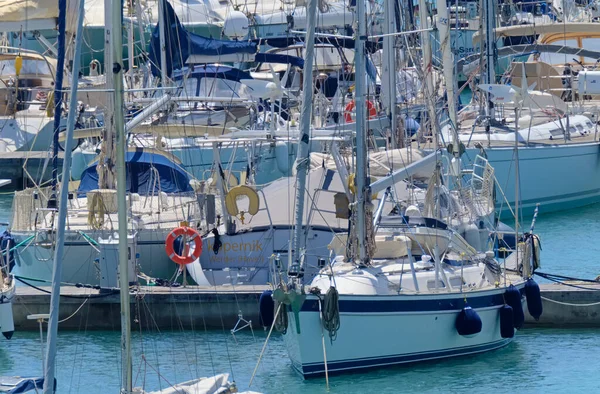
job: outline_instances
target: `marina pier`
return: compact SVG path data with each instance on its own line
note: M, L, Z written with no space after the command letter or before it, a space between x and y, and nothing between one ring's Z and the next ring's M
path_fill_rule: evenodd
M252 321L252 328L259 327L259 297L268 286L246 286L224 287L197 286L177 287L140 286L138 290L130 294L133 327L140 327L151 330L188 329L233 329L241 315L245 321ZM103 293L96 289L69 287L61 287L60 330L120 330L120 296L118 291ZM39 330L38 321L28 319L28 315L37 314L48 314L50 302L49 286L36 289L26 286L17 287L17 293L14 303L14 321L16 330Z
M131 294L132 319L136 325L138 319L144 329L225 329L232 329L237 324L240 312L244 320L251 321L253 329L259 327L259 299L261 294L268 286L239 285L227 287L196 286L178 287L140 286L138 291ZM578 327L600 327L600 282L596 285L583 282L569 282L568 285L554 284L540 284L544 312L537 322L525 311L526 327L537 327L573 328ZM119 291L103 294L94 289L70 287L62 287L61 292L62 298L61 302L59 330L71 330L85 328L89 330L119 330ZM50 288L40 287L43 291L22 285L17 290L17 294L14 304L14 320L16 330L39 330L38 323L34 320L28 320L27 316L33 314L46 314L49 310L50 295L46 292Z

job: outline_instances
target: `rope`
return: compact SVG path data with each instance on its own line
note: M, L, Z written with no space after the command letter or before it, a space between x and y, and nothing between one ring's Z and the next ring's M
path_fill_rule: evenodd
M65 322L75 316L89 300L89 298L86 298L83 303L79 306L75 312L66 318L58 321L59 324Z
M585 282L598 284L599 282L598 280L586 279L579 278L566 276L562 275L546 273L537 271L533 274L535 274L546 279L552 280L551 278L557 279L561 279L575 281Z
M92 197L91 203L88 209L88 225L93 229L101 229L104 224L105 206L102 197L99 193L94 193Z
M540 272L534 272L534 274L551 281L565 286L576 288L584 290L600 291L600 288L592 288L564 282L564 280L578 281L588 283L599 284L600 282L596 280L584 279L572 277L565 276L556 274L552 274Z
M79 299L102 298L116 294L119 292L119 289L110 289L111 291L106 293L100 294L95 295L91 294L85 296L81 296L71 295L60 294L61 297ZM15 277L18 281L41 292L48 294L52 294L51 291L46 290L32 284L26 281L20 277Z
M98 285L85 284L81 283L64 282L60 282L61 285L66 286L73 286L79 288L87 288L99 290L103 288L102 287ZM48 283L53 283L49 280L47 280L29 277L21 275L14 275L15 278L18 278L26 280L35 282ZM111 290L113 289L108 289Z
M337 332L340 327L339 302L339 296L338 292L335 287L331 286L327 292L324 298L323 303L323 309L322 313L323 321L323 327L328 331L331 343L335 340L337 336Z
M280 304L276 311L275 319L272 324L269 331L260 354L256 365L248 386L250 388L251 386L258 369L261 361L266 349L268 342L270 338L278 316L280 314L280 310L281 306L284 306L283 302L282 304Z
M600 302L591 303L585 304L580 304L563 302L551 299L541 296L542 299L547 301L562 305L568 306L581 307L587 307L600 305Z

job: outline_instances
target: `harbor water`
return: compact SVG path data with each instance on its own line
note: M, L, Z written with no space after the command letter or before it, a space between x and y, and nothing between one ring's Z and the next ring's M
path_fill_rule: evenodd
M598 331L591 329L540 329L529 328L519 331L512 344L502 349L478 355L390 368L356 374L331 377L330 393L510 393L561 393L600 392L597 372L600 368ZM201 327L193 331L178 330L178 318L174 315L172 331L133 331L134 364L133 373L135 385L154 390L197 377L226 372L237 382L240 391L247 388L267 334L254 323L254 334L247 328L232 337L229 326L216 331L206 331ZM79 331L59 331L57 375L59 393L118 393L120 378L120 335L118 331L96 331L81 320ZM594 279L600 272L597 261L600 245L594 238L600 231L600 205L594 205L577 210L538 216L536 231L542 239L542 271ZM281 335L273 333L251 388L264 393L327 393L324 379L303 380L292 370ZM11 340L0 340L0 375L39 376L42 370L41 351L39 332L17 332ZM0 222L9 221L10 197L0 197ZM411 339L399 336L389 341L407 341ZM523 218L523 224L528 228L531 218ZM367 342L370 332L364 332Z
M389 368L358 374L335 376L330 379L330 393L502 393L591 393L600 391L597 372L600 368L600 360L597 356L598 342L598 330L538 330L526 329L519 333L513 343L503 349L474 356ZM262 331L256 332L255 341L249 331L236 335L237 344L229 332L187 332L146 333L134 336L134 382L140 386L145 382L148 389L168 388L168 382L181 382L197 376L203 376L232 371L240 391L247 388L266 335ZM120 361L119 333L87 331L83 322L80 332L59 332L57 378L59 393L79 393L94 394L119 393ZM270 341L251 389L265 393L292 394L327 393L324 378L303 381L292 369L281 337L275 334ZM38 374L41 370L39 338L34 332L22 333L17 332L11 341L2 341L0 347L0 374ZM141 359L142 346L147 365ZM159 382L158 373L165 379ZM407 340L400 337L389 340Z

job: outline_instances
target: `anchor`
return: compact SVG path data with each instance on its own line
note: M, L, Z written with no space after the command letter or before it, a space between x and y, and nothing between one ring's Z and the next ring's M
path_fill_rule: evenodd
M298 293L294 291L284 291L281 287L275 289L273 293L273 298L280 303L290 306L294 315L296 326L297 335L301 333L299 321L299 313L304 302L306 298L306 294L302 293Z

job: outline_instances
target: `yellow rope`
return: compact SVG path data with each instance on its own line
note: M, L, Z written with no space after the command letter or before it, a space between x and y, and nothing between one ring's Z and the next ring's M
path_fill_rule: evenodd
M98 229L102 228L104 224L105 208L104 203L100 194L98 193L94 193L91 200L91 203L88 207L88 224L94 229Z

